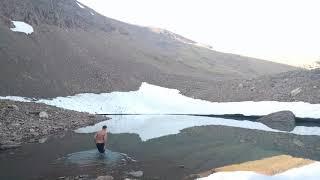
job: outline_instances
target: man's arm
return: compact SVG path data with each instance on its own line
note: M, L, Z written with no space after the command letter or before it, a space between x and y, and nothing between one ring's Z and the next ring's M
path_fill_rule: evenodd
M97 133L95 133L94 138L94 142L96 142Z
M104 145L104 149L107 149L107 131L104 136L104 143L105 141Z
M108 136L107 131L104 137L105 143L106 145L107 141Z

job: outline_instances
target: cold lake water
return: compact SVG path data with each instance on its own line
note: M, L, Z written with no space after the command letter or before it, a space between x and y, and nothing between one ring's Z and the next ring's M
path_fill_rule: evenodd
M143 171L143 179L181 179L186 176L226 165L244 162L282 154L288 154L294 156L320 160L320 136L310 135L301 135L293 133L286 133L270 130L263 126L251 123L257 123L244 120L240 121L229 119L192 116L156 115L128 116L111 116L111 120L105 121L93 126L78 129L74 132L68 132L63 136L53 136L45 144L26 144L22 148L0 153L0 179L55 179L70 176L74 177L79 175L93 177L110 174L119 179L130 177L129 172L134 171ZM93 133L103 125L107 125L110 133L108 137L107 153L103 156L96 151L93 139ZM240 123L242 127L237 127Z

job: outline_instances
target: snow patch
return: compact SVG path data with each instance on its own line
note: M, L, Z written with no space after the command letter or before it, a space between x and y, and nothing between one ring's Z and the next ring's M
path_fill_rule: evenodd
M1 97L0 95L0 99L3 100L9 100L21 102L31 102L31 100L27 98L23 97L13 96L9 96Z
M188 44L200 47L205 48L211 50L213 50L212 46L197 42L193 43L186 43Z
M83 112L105 114L212 114L216 115L233 114L242 114L248 116L263 116L274 112L286 110L292 111L297 117L304 118L320 118L320 104L313 104L302 102L287 102L265 101L255 102L251 101L239 102L225 102L221 103L195 99L182 95L178 90L165 88L146 83L142 83L140 89L136 91L124 92L116 92L97 94L90 93L78 94L74 96L63 97L59 97L51 99L41 99L34 102L43 103L71 110ZM27 100L24 98L12 96L8 96L1 99L22 100Z
M212 174L207 177L197 179L200 180L235 180L233 179L242 180L319 180L320 178L320 162L316 162L302 167L296 168L294 168L282 173L274 175L275 176L268 176L260 174L253 172L246 171L228 172L220 172Z
M76 2L79 7L83 9L86 8L84 6L77 2Z
M30 25L24 22L20 21L12 21L12 23L13 23L15 27L14 28L10 28L11 31L18 32L22 32L26 34L30 34L34 32L33 27Z
M320 118L320 104L313 104L302 102L284 102L268 101L254 102L250 101L242 102L227 102L221 103L195 99L182 95L178 90L165 88L145 83L143 83L138 91L122 92L117 92L97 94L88 93L65 97L58 97L51 100L42 99L36 102L43 103L67 109L84 112L106 114L119 114L123 113L138 114L213 114L217 115L230 114L242 114L248 116L263 116L277 111L290 110L298 117L305 118Z

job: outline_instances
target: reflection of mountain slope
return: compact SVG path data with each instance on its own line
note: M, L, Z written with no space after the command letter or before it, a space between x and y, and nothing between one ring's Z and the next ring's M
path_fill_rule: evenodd
M182 130L179 134L166 136L143 142L139 141L135 143L136 146L132 145L134 141L131 134L113 134L113 136L122 137L116 141L110 142L110 146L117 151L131 152L131 155L144 162L152 162L145 165L143 170L146 174L161 175L161 179L182 179L182 177L206 171L210 169L222 167L232 164L236 164L284 154L287 154L294 157L299 157L308 159L319 160L319 152L316 148L320 139L318 136L300 136L281 133L268 132L221 126L203 126L201 127L194 127ZM177 165L184 165L186 171L177 171ZM131 144L129 149L124 150L125 143Z
M82 92L108 92L118 90L124 91L137 89L142 81L153 83L159 85L183 89L180 83L184 83L193 88L197 87L196 83L200 81L210 85L218 80L222 80L238 78L248 78L277 73L295 69L293 67L236 55L217 52L210 49L194 46L192 41L173 33L163 30L156 32L148 28L131 25L107 18L98 14L88 7L81 8L74 0L57 0L53 1L45 0L1 0L0 5L0 54L1 64L0 71L0 95L17 95L37 97L52 97L62 95L69 95ZM20 20L33 26L34 32L30 35L10 31L11 20Z

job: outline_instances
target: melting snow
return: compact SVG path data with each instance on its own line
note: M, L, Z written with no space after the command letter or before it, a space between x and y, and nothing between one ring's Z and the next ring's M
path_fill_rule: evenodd
M82 8L86 8L80 4L81 3L76 2L79 7Z
M202 43L197 42L193 43L185 43L188 44L200 47L205 48L211 50L213 50L211 46L209 45L208 45Z
M10 28L12 31L17 32L22 32L26 34L30 34L34 32L33 27L30 25L24 22L20 21L12 21L15 27L14 28Z
M213 114L218 115L229 114L258 115L260 116L283 110L291 110L297 117L306 118L320 118L320 104L313 104L302 102L284 102L268 101L254 102L250 101L244 102L228 102L220 103L190 98L180 94L178 90L165 88L145 83L143 83L138 91L124 92L117 92L97 94L88 93L65 97L58 97L51 100L42 99L36 102L43 103L67 109L91 113L110 114L120 113L157 114Z
M260 174L253 172L244 171L230 172L220 172L212 174L210 176L203 178L197 179L200 180L235 180L233 179L242 180L319 180L320 178L320 162L317 162L301 167L288 170L288 171L272 176L268 176Z
M226 102L220 103L190 98L180 94L178 90L165 88L146 83L142 83L140 89L136 91L124 92L117 92L97 94L90 93L78 94L74 96L63 97L59 97L52 99L42 99L35 102L37 102L77 111L90 113L111 114L213 114L217 115L230 114L242 114L248 116L258 115L261 116L275 112L285 110L291 110L297 117L306 118L320 118L320 104L313 104L302 102L284 102L268 101L254 102L250 101L242 102ZM26 101L28 99L12 96L8 96L6 97L0 97L0 99L22 100Z
M7 100L5 99L14 101L23 102L31 102L31 100L27 98L23 97L15 96L11 96L1 97L0 95L0 99L5 100Z

